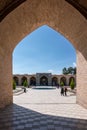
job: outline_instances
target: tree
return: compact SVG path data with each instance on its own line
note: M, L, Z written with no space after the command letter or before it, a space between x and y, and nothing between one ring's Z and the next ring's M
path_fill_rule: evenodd
M68 74L73 74L73 67L69 67L68 70Z
M28 83L26 79L23 83L23 86L26 87L28 86Z
M73 68L74 72L73 74L76 74L76 67Z
M63 74L76 74L76 66L75 68L71 67L66 68L65 66L62 71Z
M72 90L75 88L75 84L73 79L71 79L70 86Z
M64 67L62 71L64 75L65 74L68 74L68 71L66 67Z
M64 86L64 82L62 80L60 83L60 86Z
M16 83L13 79L13 88L15 91L16 87Z

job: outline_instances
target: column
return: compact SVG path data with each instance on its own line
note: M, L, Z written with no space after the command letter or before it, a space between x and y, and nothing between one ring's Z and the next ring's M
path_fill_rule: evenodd
M87 108L87 58L86 60L87 57L85 57L80 53L82 52L78 52L77 55L77 98L76 99L77 103L78 103L83 106ZM87 55L87 51L86 49L86 53Z
M13 92L12 91L13 87L12 80L13 82L12 69L12 55L10 54L6 54L5 50L3 54L0 54L0 108L2 108L6 106L7 105L12 104L13 100Z
M19 86L21 86L21 76L17 77L19 78Z

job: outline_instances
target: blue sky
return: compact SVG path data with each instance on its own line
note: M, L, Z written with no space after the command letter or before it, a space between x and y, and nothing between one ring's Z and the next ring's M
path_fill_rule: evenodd
M41 27L34 31L23 39L20 42L15 48L13 52L13 74L33 74L41 72L42 73L50 72L54 74L61 74L64 67L71 67L69 66L75 67L76 65L76 53L75 49L69 41L63 36L62 35L51 28L45 25Z

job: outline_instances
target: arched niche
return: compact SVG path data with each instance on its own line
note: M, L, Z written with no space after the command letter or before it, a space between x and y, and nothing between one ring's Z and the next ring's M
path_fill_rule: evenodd
M42 76L40 79L40 85L43 86L48 86L48 78L46 76Z
M19 84L19 78L16 76L14 76L13 79L18 87Z
M35 77L31 77L30 80L30 86L36 86L36 78Z
M23 76L21 79L21 84L22 86L24 82L27 81L27 77Z
M58 85L58 81L57 77L53 77L52 80L52 84L53 86L57 86Z

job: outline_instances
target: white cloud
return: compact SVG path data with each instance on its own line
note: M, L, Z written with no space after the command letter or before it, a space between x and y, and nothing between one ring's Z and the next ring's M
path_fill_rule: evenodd
M62 71L58 71L57 74L62 74Z
M49 70L48 71L48 72L53 73L55 71L51 69Z
M73 67L76 67L76 64L77 63L73 62Z

